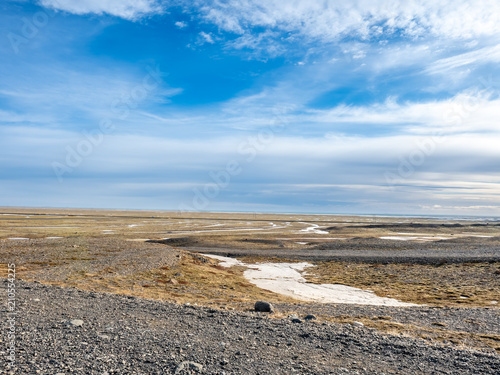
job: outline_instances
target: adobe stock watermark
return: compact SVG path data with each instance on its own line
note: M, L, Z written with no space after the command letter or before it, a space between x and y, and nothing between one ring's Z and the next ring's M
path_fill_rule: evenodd
M408 179L425 163L428 158L434 154L439 146L447 141L451 132L460 130L465 120L478 110L491 97L495 84L491 75L486 79L482 76L479 81L483 89L475 95L463 94L456 97L449 104L448 108L443 114L444 123L448 125L447 131L441 130L437 131L430 135L415 142L415 147L409 154L404 157L400 157L398 167L396 173L387 171L384 175L387 185L392 188Z
M237 152L240 157L229 160L223 168L211 171L208 173L210 181L201 187L192 189L193 194L191 204L180 204L179 209L180 212L199 211L206 209L212 200L216 198L220 193L230 185L232 179L244 172L244 167L254 161L258 154L267 148L274 140L276 135L284 131L287 125L286 119L283 116L291 109L285 106L275 109L275 115L272 121L264 128L259 131L256 135L248 137L238 145Z
M5 326L7 329L6 351L7 365L8 370L14 370L16 367L16 320L17 316L16 305L16 269L15 264L7 264L8 271L7 278L7 318Z
M51 18L55 17L56 13L54 11L43 9L35 13L30 17L20 17L19 29L14 32L12 31L6 35L15 54L19 54L21 47L27 45L32 40L38 36L42 29L44 29L49 23Z
M154 66L149 66L145 69L149 72L143 78L140 84L135 85L131 90L120 97L112 101L110 111L112 115L99 121L98 127L91 131L85 131L81 133L82 139L75 144L66 146L64 151L66 151L64 161L53 161L51 165L54 173L60 183L64 181L64 176L71 173L83 163L84 159L90 156L96 148L103 144L106 136L114 132L116 128L115 123L118 120L125 120L138 105L145 100L164 82L162 78L168 75L161 71L158 65Z

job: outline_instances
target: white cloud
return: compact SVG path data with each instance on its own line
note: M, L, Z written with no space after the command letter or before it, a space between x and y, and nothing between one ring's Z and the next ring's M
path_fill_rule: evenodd
M105 13L126 19L133 20L141 16L148 14L161 12L161 7L157 0L40 0L41 5L55 9L81 15L90 13L101 14Z
M67 146L74 147L85 138L77 132L3 125L0 129L0 145L6 156L2 162L5 169L2 194L14 203L13 197L31 196L29 184L9 185L9 179L16 183L19 171L31 176L39 176L36 187L44 186L43 202L53 201L60 204L60 197L72 198L73 205L92 204L96 198L104 206L112 201L105 200L109 191L114 192L113 206L122 207L129 205L134 196L139 198L134 205L140 209L155 203L157 208L176 209L180 202L191 204L194 188L202 189L208 183L213 183L210 172L222 171L230 160L237 160L243 169L241 175L236 176L214 201L214 208L220 208L220 202L237 194L242 197L232 209L244 205L247 193L253 203L271 209L267 203L273 195L288 198L290 209L301 209L296 201L298 195L301 202L322 202L321 210L332 201L343 201L349 206L376 212L386 212L388 200L394 212L425 212L426 208L419 208L423 201L431 208L441 204L443 211L454 206L464 207L461 212L490 212L489 208L500 203L497 167L500 154L497 140L488 135L453 136L444 144L440 144L409 177L401 178L401 183L391 190L384 177L386 171L397 171L401 155L408 156L416 146L417 137L409 135L372 138L346 137L327 139L278 136L258 149L254 160L248 161L247 149L254 144L247 142L243 152L238 151L243 140L236 136L189 139L175 139L165 136L114 133L106 136L103 142L94 149L71 174L66 175L63 184L58 184L50 165L55 161L65 162ZM86 194L67 195L63 192L83 184ZM91 195L93 201L85 202L78 200ZM32 205L42 204L42 200L34 201Z
M307 41L335 42L347 37L356 37L362 39L377 38L401 34L412 39L434 37L456 39L467 39L481 37L498 37L500 30L500 2L493 0L446 0L442 1L420 0L358 0L344 1L304 0L230 0L225 2L198 0L196 11L200 11L206 20L215 24L222 30L243 35L233 46L250 45L262 45L262 38L272 39L277 44L302 38ZM265 31L255 34L254 28L261 28ZM279 32L279 37L275 37L270 31Z
M499 133L500 129L498 125L498 108L500 108L500 100L491 100L491 92L487 90L474 90L460 93L448 100L419 103L398 103L390 98L383 103L366 106L347 106L341 105L329 110L309 110L300 118L304 121L336 125L337 124L370 124L389 127L395 126L398 132L404 132L412 134L440 134L445 135L457 133L490 132Z
M264 51L266 52L266 56L275 57L282 54L286 52L286 48L280 44L273 41L279 38L279 33L269 30L256 34L245 34L227 43L227 47L241 50Z
M144 65L141 70L113 69L88 62L85 70L77 70L64 64L54 64L42 67L28 66L11 75L4 75L0 81L0 86L5 87L0 92L0 99L10 105L0 111L0 122L19 122L69 127L93 126L105 118L115 119L122 117L122 124L134 121L144 107L163 105L172 97L180 93L182 89L169 87L162 77L163 69L158 65ZM20 73L25 80L17 79Z
M201 36L201 40L200 44L208 43L210 44L214 44L215 42L211 34L210 33L206 33L202 31L202 32L199 33L200 38Z
M440 73L443 74L447 74L450 70L465 66L474 64L478 62L486 63L487 62L492 62L496 63L500 62L500 44L497 45L481 48L477 50L442 59L438 60L431 65L429 67L426 71L432 74Z
M175 22L175 27L176 25L179 29L183 29L187 27L189 25L186 22L182 21L177 21L179 22Z
M348 2L315 0L292 0L285 2L278 0L233 0L224 3L212 2L203 8L207 18L226 30L240 33L246 29L257 26L268 27L290 31L297 31L312 37L319 37L323 39L334 39L347 34L355 34L361 37L368 37L373 34L392 33L399 30L410 36L424 36L429 32L436 35L455 38L470 37L484 35L493 35L500 30L500 3L492 0L453 0L437 1L408 0L404 1L384 0L367 1L363 0L353 0Z

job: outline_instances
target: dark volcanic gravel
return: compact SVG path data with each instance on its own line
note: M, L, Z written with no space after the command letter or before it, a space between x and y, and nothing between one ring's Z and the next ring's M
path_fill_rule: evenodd
M408 241L398 241L375 238L356 238L326 242L301 249L284 249L280 248L266 249L246 249L215 247L185 246L185 250L232 257L254 256L283 258L288 259L298 259L312 261L336 261L378 263L403 263L426 264L479 262L500 262L500 237L493 238L462 238L458 239L426 242Z
M390 317L390 321L405 324L411 324L419 327L434 328L436 323L444 323L447 329L458 332L476 333L483 334L500 335L500 308L464 308L442 307L431 307L423 305L418 307L400 307L345 304L327 304L313 303L291 304L280 303L275 305L278 311L295 311L302 314L306 314L312 311L316 314L328 317L348 316L353 318L360 317L365 317L371 319L379 317Z
M192 373L215 374L464 374L500 374L500 356L473 350L431 345L421 340L406 337L384 336L369 328L307 321L295 324L289 319L268 319L265 313L221 311L206 308L178 305L129 297L76 290L25 282L17 280L17 374L185 374ZM6 335L2 334L2 347L6 348ZM6 293L6 281L2 280L2 293ZM2 317L6 316L6 306L2 304ZM82 322L69 322L78 319Z

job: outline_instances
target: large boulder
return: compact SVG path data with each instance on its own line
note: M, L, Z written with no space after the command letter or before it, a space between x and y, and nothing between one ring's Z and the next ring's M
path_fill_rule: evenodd
M271 303L263 301L257 301L255 304L254 309L255 307L255 311L262 312L274 313L274 309Z

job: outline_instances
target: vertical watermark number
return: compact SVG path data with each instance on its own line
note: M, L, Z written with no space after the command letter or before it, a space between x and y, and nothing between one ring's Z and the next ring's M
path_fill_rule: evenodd
M15 368L16 358L16 317L17 313L16 308L16 279L15 264L8 264L7 285L7 319L6 323L7 333L7 366L9 370L13 370Z

